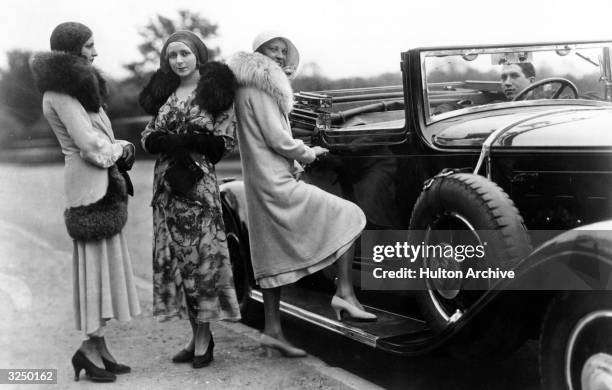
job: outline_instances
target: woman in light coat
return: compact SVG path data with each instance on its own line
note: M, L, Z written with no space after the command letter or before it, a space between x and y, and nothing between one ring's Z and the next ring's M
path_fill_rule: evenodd
M235 106L238 122L238 137L242 163L246 197L251 258L255 277L264 294L265 328L260 342L268 350L277 349L286 356L304 356L305 352L288 344L282 333L279 310L280 288L326 267L339 260L339 283L331 304L340 321L345 315L355 320L375 320L376 316L363 310L354 293L351 277L354 241L358 238L365 225L365 217L359 206L296 179L295 174L302 169L298 163L310 163L328 150L318 146L308 147L301 141L293 139L288 119L293 103L293 95L289 80L295 75L299 61L299 52L290 40L273 32L264 32L254 39L253 53L237 53L228 62L239 83Z
M130 372L130 367L117 363L107 347L102 331L107 321L113 318L125 321L140 313L130 257L123 229L127 216L127 191L131 186L119 172L129 170L134 161L134 145L126 141L115 140L109 119L102 106L106 93L104 80L91 63L97 55L91 30L82 23L67 22L57 26L52 33L50 40L52 52L36 54L32 62L32 69L38 87L43 93L43 112L58 140L65 158L65 190L68 208L65 213L67 228L74 240L73 265L74 306L77 329L82 331L84 340L72 359L76 381L82 368L92 381L114 381L117 374ZM113 204L109 212L104 205Z

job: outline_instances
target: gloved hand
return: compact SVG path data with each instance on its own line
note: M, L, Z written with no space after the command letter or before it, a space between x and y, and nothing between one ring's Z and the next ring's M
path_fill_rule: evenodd
M130 143L131 144L124 145L122 155L116 162L117 168L118 166L119 171L123 172L130 171L135 161L135 149L134 145Z
M154 132L147 137L145 144L146 149L151 153L165 153L172 156L189 152L189 147L188 149L190 139L187 139L188 135L168 134Z
M223 137L210 134L196 134L194 138L195 151L204 155L209 159L212 164L216 164L220 161L224 153L225 149L225 142Z
M223 155L225 150L225 142L223 137L211 134L209 131L194 123L187 123L187 129L189 140L189 145L193 146L192 151L205 155L213 165L219 162Z
M148 151L152 153L165 153L176 158L186 155L190 152L194 152L203 154L214 164L220 161L223 155L225 147L225 142L223 137L210 134L174 134L152 133L147 138L145 142L145 146Z

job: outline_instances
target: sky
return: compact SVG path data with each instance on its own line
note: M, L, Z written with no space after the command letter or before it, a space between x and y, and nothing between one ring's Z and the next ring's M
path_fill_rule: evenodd
M65 21L79 21L93 29L98 53L95 64L106 73L118 78L128 75L122 65L140 59L137 47L142 40L137 31L157 14L175 19L178 8L197 12L219 26L217 38L206 42L209 47L220 46L222 59L239 50L250 50L252 40L260 31L271 29L282 32L294 42L300 51L302 63L316 62L323 74L332 78L375 75L384 72L399 72L400 53L414 47L591 40L612 40L612 0L566 0L550 1L528 0L462 0L424 0L419 2L382 0L269 0L249 1L227 0L93 0L4 0L0 21L0 68L6 66L6 51L12 49L48 50L50 32L58 24Z

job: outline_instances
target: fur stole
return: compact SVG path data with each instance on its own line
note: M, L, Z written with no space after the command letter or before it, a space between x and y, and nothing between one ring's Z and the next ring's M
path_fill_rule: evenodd
M234 75L228 66L219 62L212 61L201 65L199 71L200 77L195 94L194 103L214 117L230 108L233 103L234 98L237 87L237 83ZM142 108L150 115L156 115L161 107L178 87L180 83L179 77L172 72L167 73L159 69L151 77L149 81L139 96L139 102Z
M289 80L279 65L271 59L257 52L251 53L239 52L231 57L228 61L229 66L235 74L240 87L253 87L266 93L272 97L277 103L282 113L288 115L293 106L293 92Z
M146 85L139 95L139 104L147 114L155 116L161 107L178 87L180 83L180 79L173 72L165 72L160 69L158 69L151 77Z
M65 223L69 234L74 240L84 241L97 240L111 237L119 233L123 228L127 221L127 192L126 181L115 165L108 169L108 186L106 194L99 200L91 204L69 208L65 210L64 215Z
M107 95L106 83L98 70L91 65L91 63L84 58L64 52L55 51L39 53L32 57L31 67L35 82L39 90L43 93L47 91L52 91L67 94L77 99L86 110L90 112L99 112Z

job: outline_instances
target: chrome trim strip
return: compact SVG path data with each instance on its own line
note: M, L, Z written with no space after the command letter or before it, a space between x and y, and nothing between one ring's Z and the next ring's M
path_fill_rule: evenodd
M366 332L358 328L352 327L338 321L327 318L287 303L281 300L280 305L280 310L285 313L297 318L350 338L372 347L376 347L379 337ZM263 296L261 292L256 290L251 290L249 296L256 301L263 303Z

